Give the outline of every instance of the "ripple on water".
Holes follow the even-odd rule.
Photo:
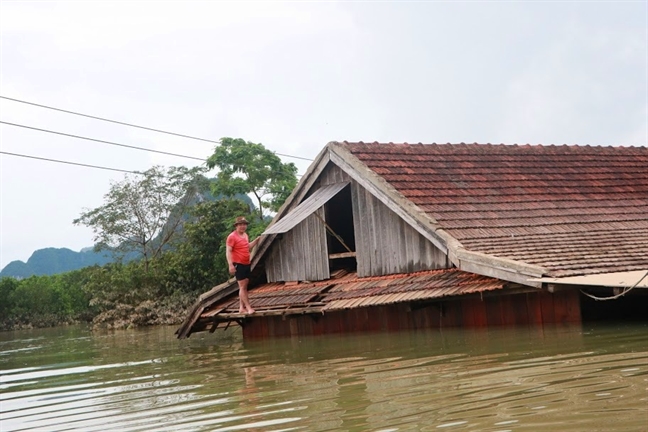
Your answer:
[[[529,333],[504,330],[483,338],[459,331],[436,335],[383,335],[282,340],[249,343],[235,337],[225,340],[210,337],[181,343],[162,329],[126,332],[97,338],[71,334],[69,338],[30,338],[41,348],[22,350],[25,341],[1,341],[0,345],[7,354],[0,363],[0,410],[3,431],[126,431],[345,430],[529,431],[554,429],[562,431],[603,430],[640,430],[648,413],[646,395],[648,347],[635,333],[643,329],[609,332],[594,330],[589,334],[556,332],[535,342],[541,349],[529,349]],[[68,354],[71,345],[75,355]]]

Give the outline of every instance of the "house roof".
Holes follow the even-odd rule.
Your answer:
[[[464,144],[373,144],[341,142],[329,144],[329,148],[343,158],[360,161],[353,167],[364,166],[425,215],[436,232],[447,234],[445,241],[456,240],[455,248],[539,267],[546,276],[561,277],[648,269],[648,147],[618,147]]]
[[[504,288],[506,282],[496,279],[454,269],[444,269],[406,274],[399,274],[384,276],[359,278],[355,272],[337,271],[326,281],[290,283],[278,282],[260,285],[249,291],[248,295],[252,306],[256,311],[254,316],[260,316],[311,313],[319,313],[329,311],[381,305],[487,292]],[[217,316],[220,321],[241,317],[238,313],[239,303],[238,297],[230,297],[218,302],[202,312],[200,319],[211,320]]]

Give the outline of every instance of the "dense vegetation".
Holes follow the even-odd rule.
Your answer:
[[[228,182],[207,180],[203,175],[206,170],[175,168],[164,171],[157,167],[113,185],[102,206],[84,213],[74,222],[88,225],[95,231],[96,251],[118,252],[117,261],[102,266],[96,265],[65,273],[48,276],[33,276],[22,279],[6,277],[0,279],[0,329],[51,326],[76,322],[90,322],[97,327],[115,328],[161,324],[177,324],[184,319],[187,308],[195,301],[198,295],[230,277],[225,257],[225,239],[232,229],[232,221],[243,214],[252,222],[249,231],[251,239],[262,232],[268,220],[263,211],[238,198],[246,189],[241,186],[251,178],[268,177],[263,184],[273,208],[286,198],[286,187],[296,185],[296,167],[292,164],[282,164],[278,157],[258,144],[223,138],[228,150],[249,157],[248,164],[237,166],[229,170],[237,187],[228,187]],[[229,153],[219,152],[210,159],[222,170],[227,169]],[[129,261],[122,259],[138,252],[143,259]],[[219,200],[203,200],[204,192],[209,192]],[[259,187],[259,181],[247,183],[250,188]],[[259,190],[247,189],[248,193],[260,194]],[[284,194],[280,200],[275,197],[276,193]]]

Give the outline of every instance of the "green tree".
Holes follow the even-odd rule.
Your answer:
[[[260,144],[250,142],[239,138],[237,139],[225,137],[221,139],[213,154],[207,160],[207,165],[210,169],[217,168],[219,171],[217,179],[213,182],[213,191],[216,196],[221,193],[227,196],[233,196],[237,194],[253,194],[258,204],[259,221],[263,219],[265,209],[276,211],[283,203],[297,184],[297,167],[292,163],[283,163],[277,155]]]
[[[54,278],[51,276],[32,276],[28,278],[20,281],[18,286],[12,294],[10,300],[13,305],[13,309],[12,314],[18,323],[27,324],[32,324],[38,327],[51,326],[55,325],[66,319],[68,315],[67,299],[64,292],[55,288],[52,283]]]
[[[0,324],[5,321],[9,319],[14,309],[13,294],[19,286],[19,281],[12,277],[2,277],[0,280]]]
[[[122,257],[131,252],[138,252],[142,256],[147,273],[150,261],[161,255],[163,251],[174,244],[179,238],[187,209],[196,202],[196,194],[206,189],[209,182],[202,175],[205,169],[200,167],[190,169],[183,167],[171,167],[165,172],[162,167],[156,166],[135,176],[127,175],[123,181],[111,184],[110,190],[104,197],[105,203],[101,206],[83,213],[73,223],[85,225],[93,229],[96,243],[95,250],[109,249]]]

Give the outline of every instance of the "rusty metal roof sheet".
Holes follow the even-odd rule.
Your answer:
[[[400,274],[374,277],[358,278],[356,273],[341,272],[334,275],[333,279],[312,283],[272,283],[259,286],[249,291],[250,304],[259,312],[263,311],[302,307],[317,304],[319,311],[373,306],[477,293],[501,289],[504,287],[504,281],[455,269],[444,269],[408,274]],[[238,310],[238,298],[228,298],[214,305],[202,314],[202,318],[211,317],[220,313],[235,314]]]
[[[338,143],[420,208],[468,250],[535,265],[548,269],[551,278],[648,269],[648,147],[628,147],[461,144],[374,144],[342,142]]]

